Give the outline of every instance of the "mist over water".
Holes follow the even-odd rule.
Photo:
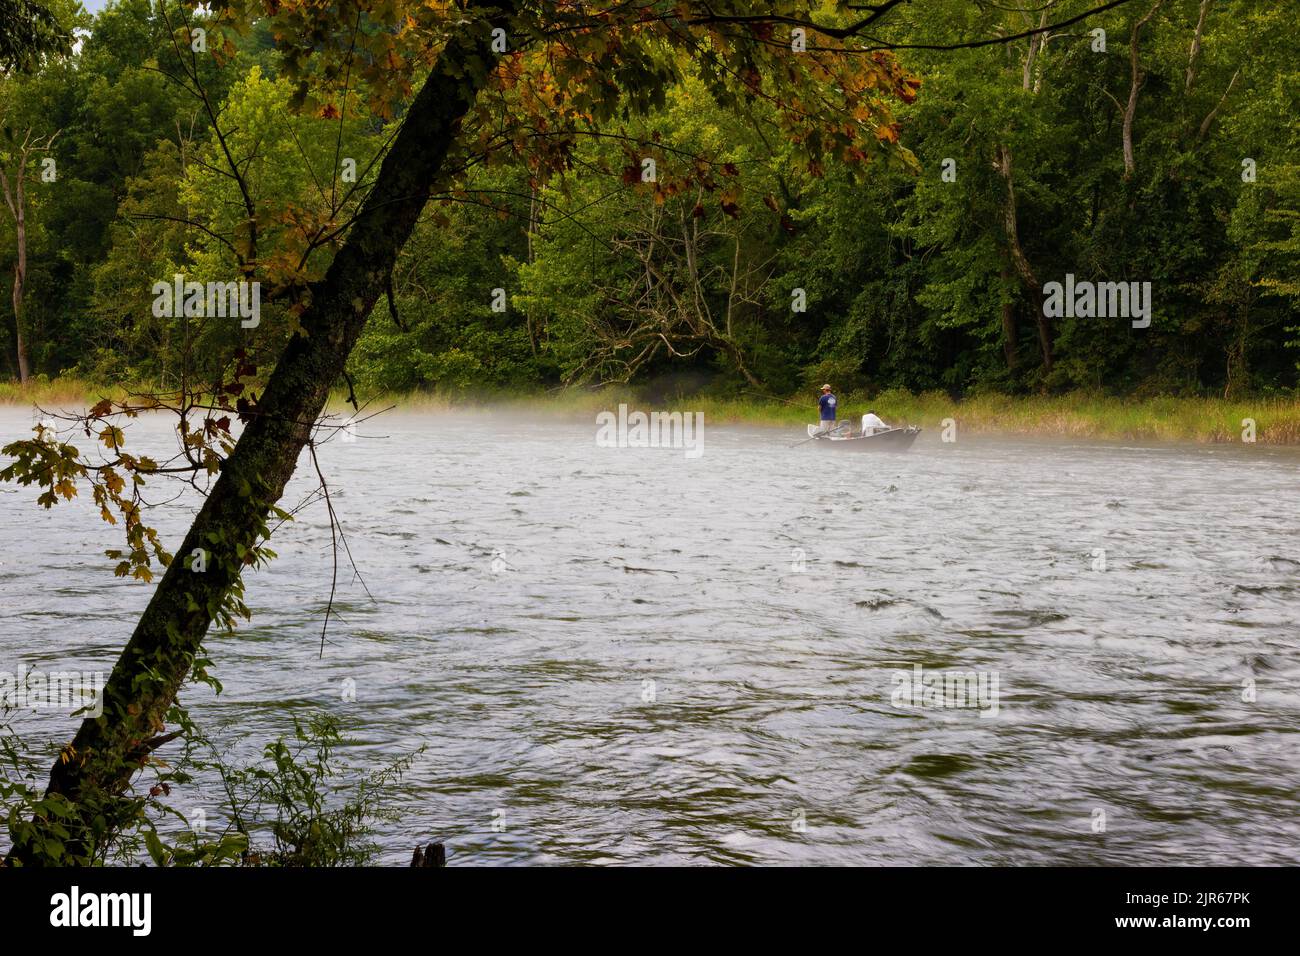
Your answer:
[[[927,431],[907,455],[832,454],[815,445],[789,449],[802,431],[707,426],[702,458],[674,449],[596,448],[592,421],[530,420],[516,415],[391,413],[358,426],[356,442],[329,441],[318,454],[366,591],[342,558],[336,609],[322,657],[319,636],[332,573],[329,522],[323,504],[305,511],[271,540],[280,557],[246,579],[253,624],[206,642],[224,693],[191,687],[183,696],[199,725],[245,760],[317,708],[337,713],[357,742],[343,758],[369,769],[426,746],[396,792],[402,821],[380,829],[385,863],[406,863],[415,843],[445,840],[450,863],[1293,864],[1300,862],[1300,674],[1297,450],[1250,446],[1134,445],[968,437],[947,445]],[[103,551],[122,544],[85,499],[42,511],[31,488],[0,487],[0,668],[110,669],[154,586],[115,578]],[[896,706],[894,674],[922,668],[998,675],[999,712]],[[163,453],[173,423],[157,416],[127,427],[129,451]],[[148,516],[175,549],[199,500],[192,494]],[[65,742],[77,721],[46,711],[15,722],[25,735]],[[205,779],[171,802],[221,818],[216,782]],[[0,408],[0,436],[28,435],[28,411]],[[305,458],[282,504],[294,505],[316,485]],[[171,482],[152,481],[161,499],[177,493]]]

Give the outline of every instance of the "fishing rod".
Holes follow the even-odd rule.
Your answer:
[[[806,408],[807,402],[797,402],[779,397],[759,389],[749,387],[741,390],[747,392],[753,392],[758,394],[762,397],[795,407]]]
[[[851,430],[852,424],[846,421],[828,430],[822,431],[787,447],[796,447],[818,438],[841,434],[846,429]],[[756,393],[765,398],[795,407],[806,408],[808,403],[784,399],[752,386],[741,391]]]
[[[792,448],[816,439],[841,434],[846,428],[851,429],[851,423],[847,422],[843,422],[830,429],[819,431],[805,439],[788,446]]]

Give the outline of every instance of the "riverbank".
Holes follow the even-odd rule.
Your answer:
[[[919,394],[891,390],[868,397],[848,393],[840,396],[841,417],[855,419],[870,408],[887,422],[914,425],[940,432],[951,418],[959,433],[1095,439],[1175,441],[1219,443],[1248,441],[1252,422],[1257,444],[1300,445],[1300,398],[1235,399],[1162,397],[1137,399],[1078,393],[1055,396],[980,395],[957,400],[938,392]],[[502,407],[521,413],[558,415],[564,417],[591,416],[625,402],[633,410],[703,412],[706,422],[796,428],[814,419],[815,395],[803,403],[769,397],[721,398],[700,395],[665,399],[631,388],[609,388],[600,390],[575,389],[470,399],[440,392],[392,393],[362,396],[368,414],[393,406],[403,409],[430,411],[475,407]],[[40,406],[47,409],[87,406],[104,397],[120,398],[149,386],[97,385],[73,378],[22,385],[0,382],[0,404]],[[346,393],[338,390],[330,401],[338,414],[346,408]]]
[[[1222,443],[1247,441],[1252,423],[1255,443],[1300,446],[1300,399],[1223,399],[1160,397],[1139,400],[1078,393],[1056,396],[983,395],[957,400],[936,392],[917,395],[892,389],[873,396],[841,395],[841,418],[857,419],[869,409],[891,424],[912,424],[940,433],[951,418],[959,433],[1118,440]],[[631,410],[702,412],[707,423],[797,428],[816,419],[815,395],[804,402],[766,398],[731,399],[697,396],[654,401],[632,389],[608,389],[599,391],[571,390],[507,399],[497,403],[521,412],[592,416],[625,402]],[[464,407],[444,394],[382,395],[371,399],[371,409],[388,407],[432,409]]]

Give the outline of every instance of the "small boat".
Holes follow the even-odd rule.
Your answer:
[[[804,443],[840,451],[907,451],[920,433],[921,429],[914,426],[898,427],[879,430],[871,434],[851,435],[851,423],[843,422],[831,429],[825,430],[816,425],[807,425],[808,438],[815,440]]]

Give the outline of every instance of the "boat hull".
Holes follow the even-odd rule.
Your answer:
[[[903,428],[893,428],[870,435],[844,438],[819,437],[807,444],[816,447],[843,452],[907,451],[920,434],[920,428],[910,426]],[[808,426],[810,438],[816,430],[816,426]]]

